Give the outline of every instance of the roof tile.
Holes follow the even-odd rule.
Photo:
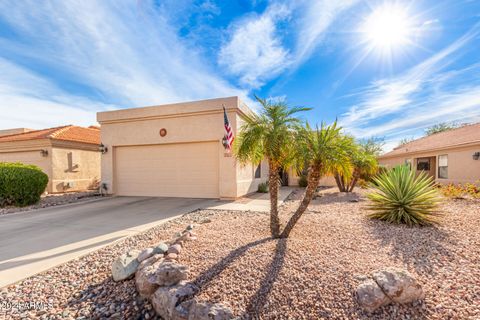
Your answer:
[[[86,128],[72,125],[64,126],[32,131],[16,134],[0,136],[0,142],[24,141],[29,140],[44,139],[48,139],[68,141],[79,142],[93,144],[100,144],[100,131],[97,129]]]

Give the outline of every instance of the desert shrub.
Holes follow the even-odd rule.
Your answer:
[[[42,193],[44,192],[48,182],[48,177],[39,167],[32,165],[27,165],[19,163],[0,163],[0,206],[12,205],[19,206],[25,206],[33,204],[39,201]]]
[[[357,183],[357,184],[360,188],[364,189],[368,188],[369,184],[369,180],[373,179],[373,177],[371,177],[367,180],[360,178]]]
[[[258,185],[258,189],[257,192],[262,193],[268,193],[268,182],[263,182]]]
[[[446,197],[451,198],[462,198],[466,196],[476,198],[480,198],[480,185],[477,183],[465,183],[464,185],[460,184],[455,184],[451,183],[446,185],[439,185],[439,189],[442,194]]]
[[[432,178],[423,173],[417,176],[406,166],[399,166],[385,172],[374,178],[374,182],[370,185],[373,191],[366,196],[372,201],[367,205],[367,209],[373,212],[369,214],[370,218],[378,219],[394,223],[399,223],[406,224],[410,226],[417,225],[428,225],[436,222],[438,205],[441,201],[439,195]]]
[[[298,182],[299,186],[303,188],[307,187],[308,183],[307,176],[305,175],[300,175],[299,178]]]

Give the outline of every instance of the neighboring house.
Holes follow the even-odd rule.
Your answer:
[[[49,177],[49,181],[46,192],[53,193],[87,190],[97,187],[100,177],[100,164],[101,154],[99,150],[100,138],[100,132],[98,128],[87,128],[69,125],[60,127],[39,130],[19,129],[11,129],[9,134],[2,134],[0,130],[0,162],[17,162],[36,165],[42,169]]]
[[[223,148],[222,139],[225,133],[223,107],[224,105],[235,137],[242,122],[241,115],[252,112],[238,97],[223,98],[104,112],[97,113],[97,119],[101,126],[101,140],[106,151],[102,156],[102,183],[106,184],[108,193],[129,196],[155,196],[234,199],[257,190],[258,184],[268,178],[268,166],[264,163],[259,166],[248,165],[242,166]]]
[[[421,138],[400,146],[389,152],[379,157],[379,164],[388,167],[393,167],[397,165],[406,164],[410,166],[418,172],[423,171],[435,178],[436,182],[445,183],[458,183],[475,182],[480,180],[480,123],[478,123],[442,132]]]

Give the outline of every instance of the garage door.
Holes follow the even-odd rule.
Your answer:
[[[201,143],[172,144],[166,145],[142,146],[115,147],[115,190],[118,195],[133,196],[154,196],[208,198],[219,198],[219,191],[218,142],[205,142]]]

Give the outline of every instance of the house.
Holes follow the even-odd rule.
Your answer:
[[[100,177],[100,162],[101,154],[99,150],[100,132],[99,128],[87,128],[68,125],[60,127],[38,130],[22,129],[11,129],[5,133],[0,132],[0,162],[17,162],[36,165],[42,169],[49,177],[47,188],[47,193],[54,193],[85,190],[97,187]]]
[[[480,180],[480,123],[477,123],[438,133],[418,139],[398,147],[391,151],[379,157],[379,164],[388,167],[393,167],[397,165],[406,164],[410,166],[418,172],[424,171],[435,179],[438,183],[458,183],[475,182]]]
[[[103,112],[97,113],[97,119],[101,126],[101,142],[105,152],[102,156],[102,183],[107,189],[107,193],[126,196],[155,196],[234,199],[257,190],[258,184],[266,180],[268,176],[268,167],[264,162],[260,165],[240,165],[222,143],[225,132],[224,125],[224,106],[235,137],[242,123],[241,116],[253,112],[237,97],[222,98]]]

